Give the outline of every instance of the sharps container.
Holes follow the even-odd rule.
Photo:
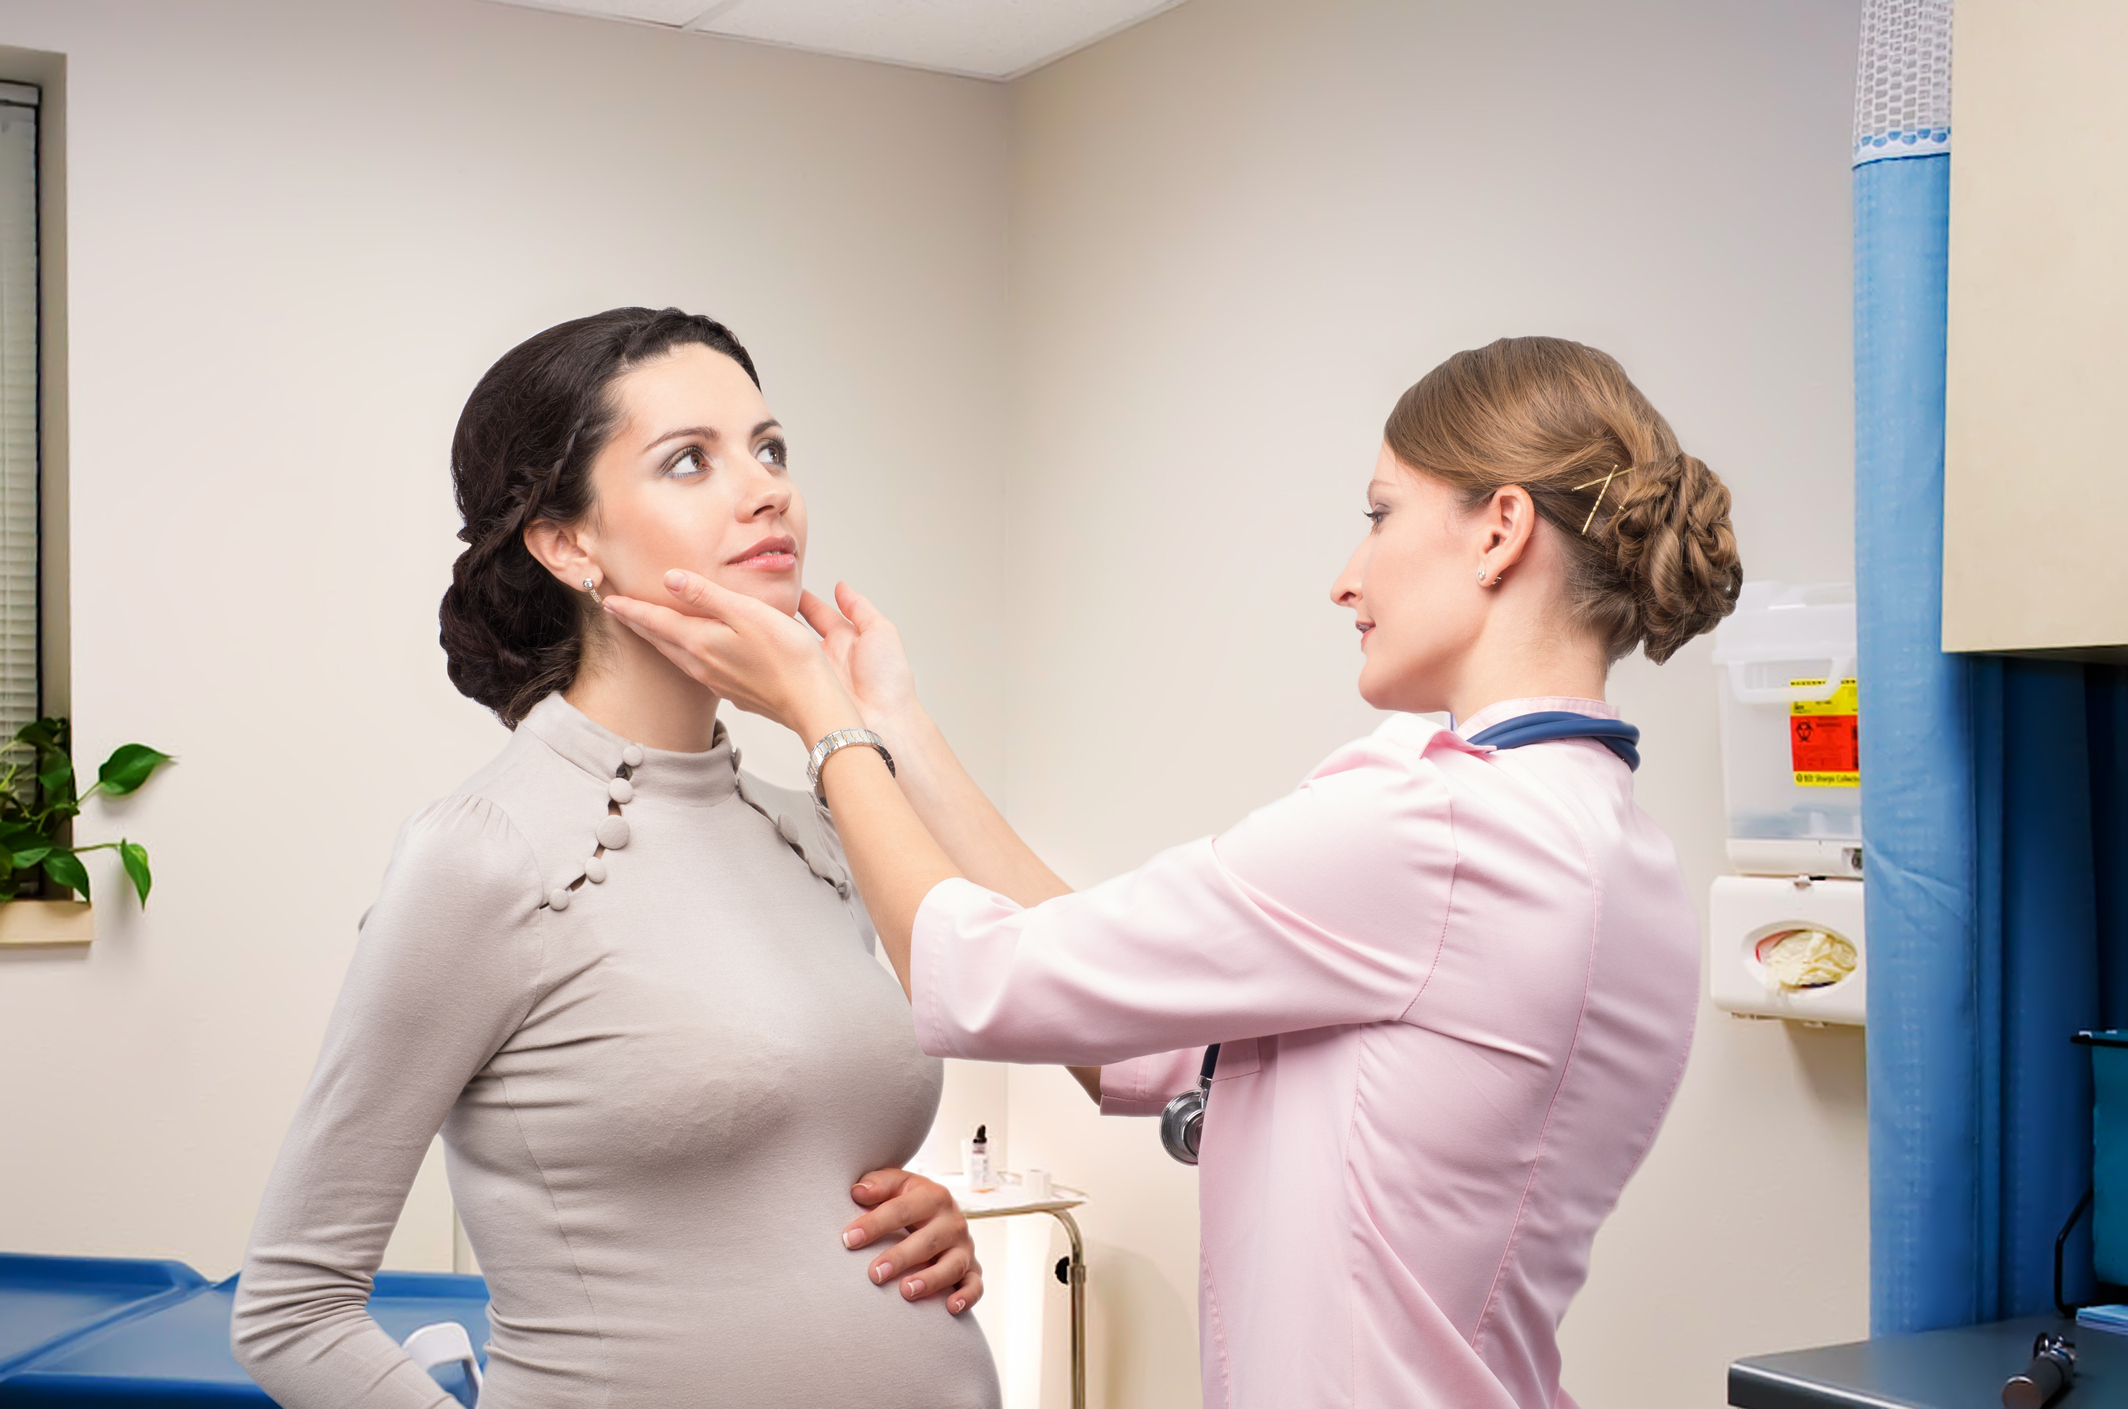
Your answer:
[[[1720,676],[1720,724],[1730,861],[1743,874],[1860,878],[1862,857],[1855,601],[1846,584],[1809,586],[1747,581],[1734,612],[1715,629],[1714,657]]]
[[[2128,1286],[2128,1029],[2078,1033],[2073,1040],[2091,1048],[2094,1096],[2093,1121],[2093,1267],[2100,1282]]]

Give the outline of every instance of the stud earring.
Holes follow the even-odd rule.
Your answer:
[[[582,581],[582,588],[590,594],[595,604],[602,604],[603,600],[598,593],[596,580],[588,577]]]

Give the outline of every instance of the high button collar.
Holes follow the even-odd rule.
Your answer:
[[[702,806],[718,803],[736,792],[736,763],[726,727],[718,721],[711,749],[699,752],[666,751],[633,744],[584,715],[557,692],[546,697],[525,716],[519,727],[530,731],[563,758],[604,783],[615,778],[624,762],[624,752],[633,746],[641,751],[643,762],[630,768],[629,781],[635,796]]]

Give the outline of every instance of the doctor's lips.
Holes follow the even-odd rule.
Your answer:
[[[1363,649],[1365,645],[1367,636],[1375,626],[1374,622],[1358,618],[1355,622],[1356,629],[1360,632]]]
[[[776,535],[762,539],[731,560],[728,565],[750,570],[773,572],[789,571],[797,566],[795,539],[788,535]]]

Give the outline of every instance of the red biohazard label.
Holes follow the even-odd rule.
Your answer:
[[[1859,787],[1859,744],[1856,682],[1849,678],[1828,700],[1793,703],[1790,717],[1793,781],[1798,786]],[[1824,680],[1795,680],[1791,686],[1823,688]]]

